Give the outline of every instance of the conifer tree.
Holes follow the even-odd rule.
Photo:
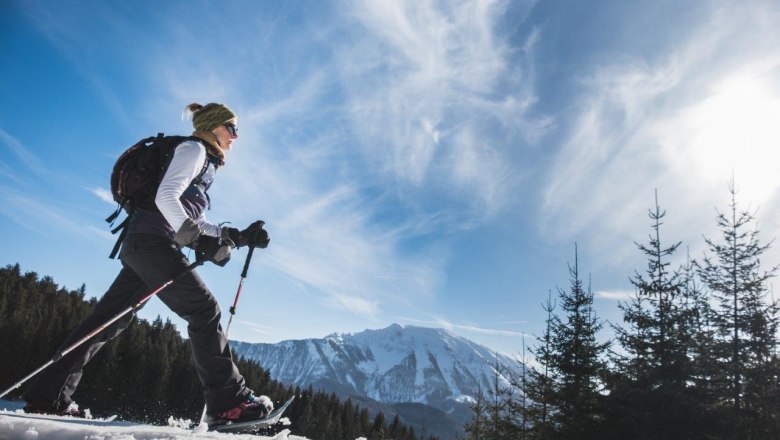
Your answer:
[[[488,418],[487,400],[484,393],[481,388],[476,392],[475,400],[471,405],[473,416],[471,423],[466,424],[464,428],[469,440],[487,440]]]
[[[548,369],[550,380],[550,399],[551,407],[550,416],[554,438],[561,439],[582,439],[599,438],[600,424],[601,391],[603,387],[602,378],[607,366],[602,357],[610,343],[597,341],[597,334],[603,325],[597,317],[593,308],[593,294],[589,285],[586,289],[580,276],[577,249],[575,244],[575,264],[569,267],[570,279],[569,290],[558,289],[562,315],[553,317],[550,330],[549,350],[543,358],[537,360]]]
[[[771,416],[765,413],[765,401],[777,401],[778,395],[766,396],[767,391],[776,389],[777,378],[772,355],[777,341],[778,317],[778,304],[768,297],[767,282],[777,273],[777,266],[764,271],[761,266],[761,257],[771,246],[759,243],[754,215],[748,211],[741,211],[738,206],[734,181],[729,186],[731,200],[727,213],[717,213],[716,221],[721,234],[721,240],[705,239],[710,252],[697,266],[700,278],[713,293],[718,302],[712,321],[718,329],[716,350],[721,366],[719,386],[722,391],[722,397],[727,400],[732,410],[729,414],[733,419],[732,425],[738,432],[749,432],[757,436],[764,435],[755,431],[767,425],[761,422]],[[775,439],[780,434],[774,431]]]
[[[555,434],[549,417],[553,392],[553,382],[549,375],[549,371],[552,360],[551,342],[552,336],[552,327],[554,320],[554,311],[556,306],[552,299],[552,293],[548,290],[548,300],[542,306],[547,315],[545,322],[545,330],[536,347],[531,349],[531,353],[535,356],[541,367],[537,369],[528,369],[527,373],[529,377],[520,388],[527,399],[526,406],[526,416],[528,423],[527,438],[542,440],[553,439]]]
[[[618,438],[640,431],[642,438],[689,438],[706,427],[703,417],[706,412],[694,381],[697,373],[693,356],[699,352],[695,344],[702,341],[696,337],[699,331],[695,318],[702,312],[700,299],[693,296],[697,291],[688,289],[684,272],[670,270],[671,260],[681,242],[666,247],[662,244],[661,231],[662,221],[666,214],[659,206],[656,191],[655,206],[648,213],[652,223],[652,230],[648,244],[635,244],[647,258],[647,268],[644,274],[636,272],[631,281],[635,288],[635,294],[630,303],[620,305],[626,327],[613,326],[623,353],[613,356],[616,370],[609,379],[611,391],[608,403],[610,426],[614,436]]]
[[[712,380],[718,369],[715,353],[715,329],[712,323],[713,317],[713,311],[710,301],[710,295],[697,280],[696,271],[696,264],[687,253],[686,262],[680,270],[682,285],[681,295],[683,299],[685,309],[689,311],[687,315],[688,323],[692,336],[690,355],[692,364],[692,374],[689,380],[694,384],[700,404],[708,409],[710,416],[714,415],[711,409],[715,406],[717,394],[713,391]],[[715,426],[714,420],[703,419],[703,423],[708,426]]]

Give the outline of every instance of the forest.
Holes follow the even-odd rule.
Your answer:
[[[574,264],[570,263],[568,288],[560,288],[542,305],[547,315],[543,333],[528,350],[536,362],[507,383],[499,382],[497,373],[492,389],[481,391],[473,407],[474,419],[466,428],[469,440],[526,439],[780,439],[780,362],[777,351],[778,307],[768,282],[777,274],[777,267],[762,268],[762,258],[772,243],[761,244],[754,214],[738,207],[737,194],[732,181],[729,208],[716,214],[718,238],[704,238],[707,251],[700,261],[680,254],[682,242],[665,243],[662,239],[664,212],[659,206],[657,192],[654,207],[648,211],[651,227],[648,242],[635,244],[648,264],[629,277],[634,289],[633,297],[621,303],[622,323],[605,323],[594,311],[592,283],[583,279],[575,245]],[[596,336],[607,325],[612,329],[613,338],[606,341]],[[522,357],[528,357],[523,346]]]
[[[116,415],[125,420],[165,425],[169,418],[198,421],[204,405],[202,389],[195,370],[188,341],[183,339],[172,323],[158,318],[153,322],[137,319],[118,337],[106,344],[85,369],[84,377],[74,397],[82,409],[87,407],[96,418]],[[95,304],[96,299],[85,300],[85,285],[72,292],[61,288],[49,277],[23,271],[17,263],[0,269],[0,389],[6,389],[51,359],[68,332],[90,313]],[[290,433],[314,440],[353,440],[357,438],[414,440],[418,438],[413,429],[402,424],[397,416],[388,423],[383,413],[373,415],[350,400],[343,402],[334,395],[307,389],[285,386],[269,377],[269,373],[253,361],[239,358],[237,364],[249,387],[258,393],[267,395],[277,404],[295,394],[296,398],[284,415],[293,421]],[[24,389],[24,385],[12,392],[10,396],[19,396]]]

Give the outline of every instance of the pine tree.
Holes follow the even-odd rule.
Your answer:
[[[702,341],[696,338],[699,331],[695,318],[702,313],[700,300],[687,287],[688,280],[682,271],[670,271],[670,261],[681,243],[676,243],[668,247],[662,246],[661,227],[666,213],[659,206],[656,192],[655,207],[648,212],[653,231],[647,244],[635,244],[647,258],[648,264],[644,275],[636,271],[631,281],[635,288],[635,296],[629,304],[620,304],[626,328],[614,326],[617,338],[623,350],[622,354],[613,356],[616,372],[610,375],[610,395],[608,405],[611,430],[617,439],[636,431],[641,438],[691,438],[705,427],[703,416],[706,412],[694,381],[697,373],[693,356],[699,351],[695,344]]]
[[[685,309],[689,311],[687,315],[688,325],[692,333],[692,341],[690,354],[692,365],[692,374],[689,379],[695,388],[700,405],[706,409],[707,418],[702,419],[702,423],[711,428],[716,425],[712,409],[716,406],[717,395],[713,390],[713,379],[718,369],[715,353],[715,335],[716,331],[712,323],[713,319],[713,311],[710,301],[710,295],[699,283],[696,276],[696,264],[687,253],[686,262],[680,270],[682,285],[681,295],[683,299]]]
[[[597,342],[597,334],[603,325],[597,317],[593,308],[593,294],[590,286],[586,289],[580,277],[577,248],[575,244],[575,266],[569,266],[570,280],[569,290],[558,289],[563,316],[554,316],[551,323],[549,351],[543,359],[536,359],[547,368],[551,382],[550,386],[551,420],[555,439],[582,439],[599,438],[602,378],[607,367],[602,357],[610,342]]]
[[[487,400],[485,395],[481,388],[476,392],[475,400],[471,405],[473,416],[471,423],[466,424],[464,428],[469,440],[487,440],[488,418]]]
[[[748,432],[756,436],[767,434],[758,432],[766,425],[760,422],[771,416],[764,413],[766,401],[777,400],[777,396],[765,396],[767,390],[776,389],[777,378],[773,369],[772,354],[776,344],[778,324],[778,304],[768,298],[767,283],[777,273],[777,267],[762,271],[760,258],[771,246],[760,244],[754,215],[747,211],[739,211],[733,180],[729,187],[731,198],[728,213],[717,213],[716,221],[721,233],[721,242],[707,238],[706,242],[711,253],[698,266],[699,276],[716,297],[718,305],[714,314],[714,323],[718,330],[717,355],[722,366],[719,383],[723,398],[727,400],[732,410],[729,415],[735,419],[731,425],[739,432]],[[774,431],[775,438],[780,435],[779,431]]]
[[[553,393],[553,383],[550,377],[549,372],[553,354],[551,350],[552,328],[554,317],[555,304],[552,300],[552,293],[548,290],[548,300],[542,306],[547,315],[545,322],[545,330],[536,348],[531,348],[531,352],[536,358],[542,369],[531,369],[527,372],[530,377],[521,387],[524,397],[527,397],[526,416],[528,423],[528,438],[543,440],[555,438],[550,416],[551,401]]]
[[[495,359],[495,364],[493,368],[493,377],[492,384],[487,401],[487,406],[486,410],[487,414],[486,439],[495,440],[512,439],[516,439],[514,412],[512,407],[513,395],[513,387],[506,380],[504,376],[504,371],[500,365],[497,353]]]

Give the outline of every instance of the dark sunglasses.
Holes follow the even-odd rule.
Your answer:
[[[238,129],[236,125],[232,123],[225,123],[224,126],[231,135],[232,136],[238,136]]]

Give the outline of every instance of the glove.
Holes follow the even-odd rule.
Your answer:
[[[191,246],[195,249],[197,261],[209,261],[223,268],[231,258],[231,242],[221,239],[223,238],[201,235]]]
[[[203,233],[201,227],[190,218],[187,218],[175,234],[173,239],[176,244],[181,247],[184,247],[193,245]]]
[[[245,229],[241,231],[235,228],[225,227],[222,230],[222,238],[228,239],[235,244],[236,247],[247,246],[266,248],[270,241],[267,231],[263,230],[264,221],[259,220],[254,222]]]

